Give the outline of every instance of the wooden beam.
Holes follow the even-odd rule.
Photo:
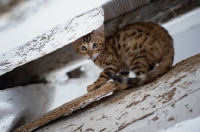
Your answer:
[[[12,50],[0,56],[0,75],[2,75],[10,71],[19,66],[26,64],[26,63],[36,59],[54,51],[72,42],[82,36],[96,29],[102,25],[104,20],[104,13],[103,8],[99,7],[87,13],[77,17],[68,21],[64,24],[59,25],[53,29],[49,31],[48,31],[44,34],[39,36],[31,41]]]

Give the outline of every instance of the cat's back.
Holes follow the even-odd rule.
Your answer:
[[[143,37],[145,36],[146,37],[158,39],[162,38],[162,40],[167,41],[172,41],[172,38],[164,28],[156,24],[149,22],[135,22],[137,23],[130,24],[125,26],[117,32],[115,36],[119,41],[119,42],[123,42],[130,38],[131,37],[135,37],[135,39],[140,39],[143,35]]]
[[[163,56],[169,52],[172,53],[169,55],[173,56],[174,54],[173,44],[173,40],[166,30],[162,27],[153,23],[147,22],[138,22],[136,23],[130,24],[124,27],[118,31],[114,38],[111,42],[115,48],[118,58],[121,58],[127,66],[133,65],[132,64],[132,62],[138,58],[141,60],[145,58],[149,58],[149,62],[150,61],[154,64],[158,63],[162,60]]]

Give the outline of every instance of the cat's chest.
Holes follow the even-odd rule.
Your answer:
[[[98,58],[97,57],[94,61],[95,64],[101,68],[104,68],[109,65],[112,64],[113,60],[113,54],[109,53],[103,53],[99,55]]]
[[[120,70],[127,70],[129,69],[127,65],[122,61],[121,62],[121,58],[118,56],[115,55],[117,54],[107,53],[105,54],[101,54],[95,61],[94,59],[94,63],[98,66],[103,69],[105,68],[109,65],[113,65],[114,63],[114,65],[119,67]]]

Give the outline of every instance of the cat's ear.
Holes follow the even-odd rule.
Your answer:
[[[97,35],[101,37],[104,37],[104,25],[103,23],[100,27],[92,32],[94,35]]]
[[[80,43],[80,39],[82,38],[79,38],[74,41],[70,43],[75,47],[79,44],[77,43]]]

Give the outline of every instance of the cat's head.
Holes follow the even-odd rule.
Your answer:
[[[104,40],[105,42],[104,31],[104,25],[102,25],[102,26],[88,34],[78,39],[74,42],[73,43],[75,50],[76,48],[77,53],[79,53],[82,57],[93,60],[97,57],[98,57],[98,55],[104,51],[105,45]]]

